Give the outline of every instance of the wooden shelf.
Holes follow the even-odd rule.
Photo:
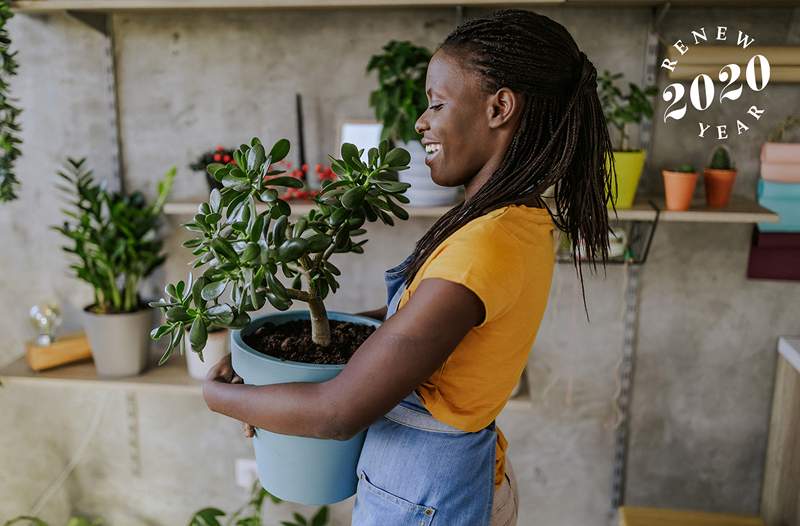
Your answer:
[[[618,209],[616,217],[611,210],[608,218],[613,220],[628,221],[655,221],[657,211],[648,203],[651,199],[661,211],[659,221],[682,222],[708,222],[739,223],[778,222],[779,218],[777,214],[759,205],[754,201],[734,196],[728,207],[719,209],[708,208],[702,201],[696,201],[688,211],[671,211],[665,210],[664,198],[660,197],[644,197],[638,198],[630,209]],[[191,216],[197,213],[199,202],[167,202],[163,212],[168,215]],[[417,207],[405,206],[411,217],[430,218],[438,218],[452,207]],[[306,214],[312,206],[311,202],[296,201],[291,203],[293,214]],[[264,210],[264,205],[258,204],[256,210]]]
[[[432,7],[465,6],[469,7],[565,5],[581,7],[656,7],[663,4],[663,0],[232,0],[228,1],[216,0],[18,0],[10,2],[14,11],[28,13],[70,11],[112,12],[117,11],[174,11],[197,10],[294,9],[386,8],[409,7]],[[672,4],[676,6],[761,7],[775,6],[775,7],[796,5],[794,0],[672,0]]]
[[[192,216],[197,213],[200,202],[166,202],[164,208],[165,215]],[[411,217],[438,218],[453,207],[413,207],[406,205],[405,208]],[[306,214],[312,207],[312,203],[308,201],[289,201],[292,209],[293,215],[299,215]],[[265,205],[258,203],[256,207],[258,212],[265,210]]]
[[[102,388],[149,391],[201,395],[201,382],[189,376],[183,356],[173,356],[166,364],[160,366],[153,364],[139,376],[120,378],[98,378],[93,361],[89,360],[37,373],[29,368],[23,356],[0,369],[0,382],[4,385],[33,385],[59,387]],[[532,407],[528,388],[524,387],[518,395],[508,401],[506,410],[528,410]]]

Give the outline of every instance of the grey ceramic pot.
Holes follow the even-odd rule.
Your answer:
[[[109,314],[97,314],[90,311],[86,307],[83,311],[83,323],[91,348],[98,376],[109,377],[118,377],[138,375],[147,367],[150,338],[149,334],[153,320],[153,309],[145,308],[131,313]]]

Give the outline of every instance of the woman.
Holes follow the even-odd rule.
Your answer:
[[[590,260],[606,262],[608,222],[606,204],[613,180],[604,163],[612,149],[596,90],[595,69],[562,26],[546,17],[522,10],[503,10],[485,18],[470,20],[453,31],[435,53],[428,67],[426,85],[430,106],[415,123],[426,149],[432,179],[441,186],[465,186],[465,202],[449,211],[432,226],[405,261],[386,272],[389,305],[366,314],[386,321],[366,340],[337,378],[321,384],[296,383],[258,387],[239,385],[227,359],[216,366],[203,388],[208,407],[253,426],[284,434],[345,439],[369,427],[358,467],[359,482],[353,514],[354,526],[515,524],[518,504],[513,474],[505,454],[507,443],[494,422],[522,373],[546,306],[553,268],[553,224],[571,236],[573,256],[580,240]],[[556,210],[552,217],[541,196],[553,185]]]

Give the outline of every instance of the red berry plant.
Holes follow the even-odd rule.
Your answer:
[[[206,266],[200,277],[166,285],[164,298],[148,305],[164,310],[166,321],[150,333],[153,339],[170,338],[161,363],[169,357],[177,345],[183,351],[182,340],[188,326],[191,349],[201,355],[211,327],[243,328],[251,321],[248,312],[259,310],[268,302],[278,310],[287,310],[295,300],[306,302],[310,313],[313,342],[324,347],[330,345],[330,326],[323,300],[338,289],[340,270],[329,260],[336,253],[363,253],[366,239],[355,239],[366,234],[363,224],[379,220],[388,225],[394,225],[393,216],[404,221],[409,215],[402,207],[408,200],[403,194],[409,185],[392,180],[400,170],[408,169],[409,153],[401,148],[390,149],[388,141],[382,141],[378,148],[370,148],[366,155],[353,144],[342,144],[340,159],[331,158],[330,172],[318,166],[317,172],[326,174],[320,190],[313,198],[314,206],[305,215],[293,216],[283,188],[298,189],[305,185],[302,180],[277,167],[289,152],[289,140],[281,139],[267,152],[257,137],[233,152],[233,163],[212,163],[207,170],[224,188],[211,190],[209,200],[201,204],[192,221],[184,225],[195,236],[184,243],[196,258],[192,267]],[[220,300],[227,289],[231,301]]]

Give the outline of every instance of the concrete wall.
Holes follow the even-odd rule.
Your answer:
[[[647,266],[643,272],[627,503],[757,513],[777,336],[798,333],[798,284],[744,279],[750,227],[743,225],[661,224]],[[293,94],[301,91],[306,105],[308,157],[313,163],[335,149],[340,119],[371,117],[366,99],[375,82],[363,74],[368,57],[393,37],[434,46],[456,22],[454,9],[374,10],[116,15],[123,134],[127,186],[153,194],[156,179],[173,163],[180,169],[173,198],[189,200],[204,193],[204,181],[185,166],[208,145],[240,143],[255,135],[270,141],[284,135],[294,140]],[[7,386],[0,390],[0,519],[26,513],[81,442],[96,411],[101,411],[99,428],[73,475],[54,494],[41,514],[57,526],[72,512],[101,516],[111,525],[184,524],[193,511],[209,504],[234,510],[247,496],[233,485],[233,460],[252,454],[236,423],[208,412],[199,396],[147,392],[137,394],[142,473],[131,474],[125,392],[98,389]],[[112,173],[102,37],[67,15],[14,17],[11,30],[22,67],[13,87],[23,109],[24,154],[17,167],[23,183],[20,200],[0,207],[0,299],[7,314],[0,319],[0,363],[17,358],[31,333],[26,318],[28,306],[52,296],[63,305],[67,329],[79,326],[78,313],[91,297],[91,290],[68,275],[58,235],[47,227],[60,221],[54,173],[66,156],[88,156],[98,176]],[[522,497],[519,525],[603,525],[609,507],[614,416],[615,373],[621,353],[624,268],[614,267],[586,283],[592,324],[586,322],[577,281],[571,266],[557,267],[550,304],[529,364],[533,409],[506,411],[499,420],[508,437]],[[607,68],[641,79],[648,8],[550,8],[539,10],[564,24],[600,70]],[[373,225],[367,255],[343,260],[343,290],[328,302],[331,309],[351,311],[374,307],[385,301],[381,271],[401,260],[432,221],[414,219],[391,230]],[[677,9],[668,12],[662,31],[668,43],[703,25],[723,24],[749,31],[763,44],[799,43],[800,9]],[[750,101],[761,103],[768,111],[748,135],[730,140],[740,171],[735,192],[752,198],[758,169],[757,152],[769,129],[789,111],[800,110],[798,85],[773,85],[760,95],[724,110],[715,105],[706,119],[730,123]],[[653,166],[689,161],[702,166],[714,141],[697,139],[693,120],[662,126],[657,118]],[[171,217],[168,226],[171,258],[150,284],[150,292],[187,271],[179,223],[186,219]],[[660,179],[656,171],[643,176],[643,190],[660,191]],[[349,502],[333,507],[337,524],[348,524]],[[271,525],[292,508],[284,505],[268,516]]]

